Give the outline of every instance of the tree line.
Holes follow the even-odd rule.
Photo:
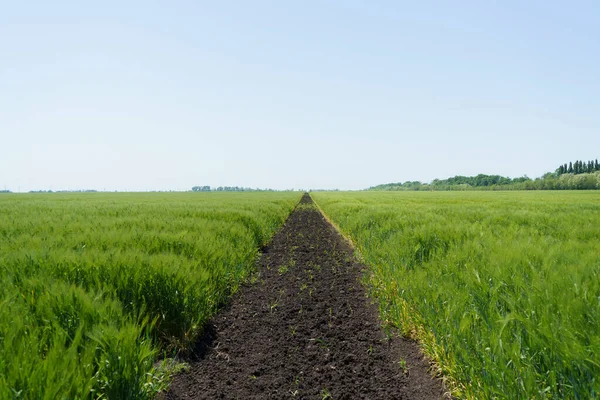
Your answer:
[[[600,171],[600,165],[597,159],[585,162],[585,161],[578,160],[574,162],[569,162],[568,165],[566,163],[558,167],[555,172],[557,175],[570,174],[576,174],[590,173]]]
[[[430,183],[425,183],[418,181],[412,181],[384,184],[369,188],[369,190],[466,190],[476,188],[482,188],[503,187],[514,184],[530,181],[531,179],[527,177],[511,178],[498,175],[493,175],[479,174],[476,176],[456,176],[445,179],[435,179]]]
[[[480,174],[476,176],[456,176],[445,179],[435,179],[430,183],[425,183],[418,181],[410,181],[384,184],[372,187],[367,190],[393,191],[458,190],[589,190],[600,189],[600,167],[596,161],[583,162],[577,161],[562,165],[554,172],[549,172],[538,178],[532,179],[526,176],[515,178],[504,177],[499,175],[490,175]]]

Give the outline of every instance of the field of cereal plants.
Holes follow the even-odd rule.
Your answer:
[[[282,225],[300,199],[300,193],[163,193],[5,194],[0,197],[0,388],[0,398],[151,398],[166,388],[174,366],[157,360],[190,351],[206,324],[256,268],[259,251]],[[423,350],[434,362],[456,398],[573,399],[597,398],[600,390],[600,192],[312,192],[318,206],[354,244],[358,255],[367,266],[366,285],[379,301],[383,321],[419,341]],[[270,325],[259,319],[256,326],[278,326],[287,335],[290,326],[302,326],[271,310],[264,311],[265,318],[284,318]],[[329,362],[337,361],[336,342],[330,339],[326,348]],[[307,332],[308,336],[329,337],[336,325],[331,322],[322,333]],[[300,227],[285,234],[304,239]],[[315,325],[308,312],[300,314],[309,326]],[[246,390],[255,390],[266,377],[262,377]],[[318,249],[325,244],[317,242],[302,248]],[[268,292],[274,285],[272,280],[261,283]],[[345,393],[345,387],[328,386],[334,392]],[[415,379],[418,371],[414,370],[402,379]],[[285,334],[280,343],[293,343]]]
[[[352,193],[316,192],[311,194],[323,212],[355,243],[358,254],[371,269],[370,283],[374,294],[380,301],[383,319],[420,340],[424,349],[451,382],[456,396],[475,399],[492,398],[529,399],[555,398],[586,399],[600,397],[600,192],[517,192],[513,193],[445,192],[356,192]]]
[[[252,272],[260,249],[283,223],[300,198],[299,192],[273,193],[199,193],[3,194],[0,199],[0,398],[150,398],[164,386],[164,375],[156,365],[157,355],[185,351],[201,331],[204,324]]]

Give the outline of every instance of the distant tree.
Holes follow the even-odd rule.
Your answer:
[[[210,186],[194,186],[193,188],[192,186],[192,191],[197,192],[207,192],[211,191],[211,190]]]
[[[569,166],[567,172],[570,173],[574,173],[573,165],[572,162],[569,162]]]

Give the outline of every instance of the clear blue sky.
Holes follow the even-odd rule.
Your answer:
[[[0,17],[0,188],[23,191],[32,189],[183,190],[195,185],[285,188],[325,188],[358,189],[382,183],[484,173],[536,177],[568,160],[600,158],[600,2],[596,1],[210,1],[115,1],[89,2],[56,0],[4,2]]]

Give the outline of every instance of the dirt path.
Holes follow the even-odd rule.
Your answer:
[[[443,398],[442,383],[428,374],[428,363],[423,360],[415,343],[399,338],[388,339],[380,327],[377,308],[369,302],[360,283],[362,266],[355,261],[350,248],[316,208],[310,197],[306,195],[260,258],[258,281],[254,285],[243,287],[227,308],[214,319],[198,349],[189,371],[176,377],[164,399],[437,399]]]

